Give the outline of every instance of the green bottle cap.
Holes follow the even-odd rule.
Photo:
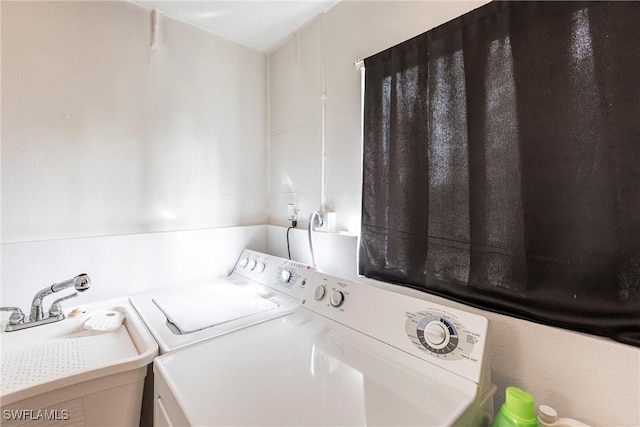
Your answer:
[[[505,402],[501,409],[504,410],[506,415],[511,419],[514,424],[520,427],[536,427],[538,424],[534,408],[534,400],[531,394],[518,388],[513,386],[506,387]]]

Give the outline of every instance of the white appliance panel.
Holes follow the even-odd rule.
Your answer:
[[[299,305],[313,268],[309,266],[277,257],[245,249],[239,258],[233,271],[228,277],[216,279],[206,284],[195,285],[176,288],[156,290],[134,295],[129,298],[131,303],[145,323],[159,345],[161,354],[190,345],[224,334],[292,313]]]
[[[311,278],[310,288],[302,302],[303,307],[383,341],[398,349],[455,373],[477,383],[481,382],[481,376],[486,370],[483,366],[488,329],[488,320],[481,316],[433,303],[357,282],[349,281],[318,273]],[[342,302],[336,307],[332,305],[332,297],[341,293]]]
[[[187,420],[190,425],[472,425],[488,425],[493,413],[492,399],[496,387],[491,384],[487,352],[488,322],[485,318],[405,295],[314,272],[299,309],[293,314],[248,328],[157,358],[154,362],[154,372],[162,387],[156,388],[156,399],[176,408],[174,417]]]
[[[478,385],[458,377],[452,379],[438,367],[430,375],[414,366],[385,357],[390,350],[386,344],[366,342],[359,333],[341,325],[328,328],[320,316],[302,310],[290,316],[244,329],[155,359],[154,374],[162,377],[170,392],[156,398],[165,401],[174,398],[191,425],[223,426],[230,425],[446,425],[453,424],[473,401]]]

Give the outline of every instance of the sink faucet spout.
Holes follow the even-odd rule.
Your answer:
[[[45,297],[53,293],[58,292],[69,287],[74,286],[76,290],[82,292],[90,288],[90,283],[89,276],[86,274],[81,274],[71,279],[62,282],[56,283],[41,290],[34,296],[31,307],[30,318],[30,322],[41,321],[44,317],[44,311],[42,306],[42,302]]]

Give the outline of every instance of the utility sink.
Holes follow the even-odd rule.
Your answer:
[[[67,318],[61,321],[11,332],[4,332],[6,321],[0,323],[1,356],[2,362],[0,392],[4,425],[38,423],[44,420],[55,421],[57,425],[138,425],[145,377],[148,366],[158,354],[158,347],[126,298],[122,298],[82,305],[74,311],[70,309],[64,310]]]

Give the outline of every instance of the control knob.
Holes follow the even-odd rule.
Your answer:
[[[257,264],[257,262],[253,259],[248,262],[247,269],[251,271],[255,269]]]
[[[262,263],[258,263],[257,267],[257,271],[258,273],[262,273],[265,269],[266,268],[266,264],[261,262]]]
[[[291,271],[283,269],[281,272],[280,277],[280,278],[283,283],[288,283],[290,280],[292,276],[292,275]]]
[[[320,285],[316,287],[314,291],[314,299],[318,301],[322,300],[325,296],[326,292],[326,288],[325,285]]]
[[[480,334],[473,333],[464,327],[456,317],[442,311],[434,309],[415,313],[407,313],[407,319],[405,325],[405,330],[411,340],[419,349],[427,351],[431,356],[448,360],[459,360],[463,358],[474,361],[470,357],[474,347],[481,338]]]
[[[442,323],[433,321],[426,326],[424,330],[424,338],[430,343],[434,346],[439,346],[444,343],[447,338],[445,327]]]
[[[248,258],[242,258],[239,262],[239,266],[242,267],[246,267],[248,263]]]
[[[344,296],[343,292],[336,290],[335,290],[331,293],[330,300],[330,304],[334,307],[339,307],[343,304],[344,300]]]
[[[417,338],[424,348],[433,353],[443,355],[451,353],[457,348],[460,337],[457,329],[452,322],[443,316],[434,314],[430,314],[420,320],[417,325]]]

